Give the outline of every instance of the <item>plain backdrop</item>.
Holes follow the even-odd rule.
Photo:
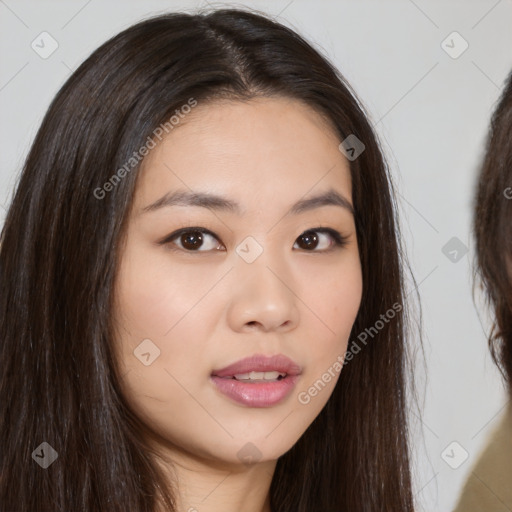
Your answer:
[[[472,295],[473,241],[471,237],[471,211],[476,174],[483,151],[490,115],[512,65],[512,0],[434,1],[421,0],[331,1],[286,0],[277,2],[222,2],[212,6],[250,6],[270,14],[302,34],[341,70],[368,109],[389,161],[398,192],[404,240],[421,297],[425,359],[418,359],[416,370],[419,384],[419,410],[411,408],[414,454],[414,481],[418,510],[446,512],[453,508],[463,483],[483,446],[502,416],[507,400],[499,375],[488,354],[486,337],[491,323],[482,305],[478,316]],[[167,11],[191,10],[208,5],[204,2],[72,0],[62,1],[26,1],[4,0],[0,2],[0,147],[0,224],[3,219],[23,161],[49,103],[69,75],[99,45],[129,25],[151,15]],[[32,47],[46,31],[59,47],[45,59]]]

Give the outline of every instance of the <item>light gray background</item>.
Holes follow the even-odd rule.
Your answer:
[[[404,236],[421,297],[424,321],[426,379],[420,359],[417,368],[420,392],[421,421],[415,408],[411,409],[414,445],[414,476],[418,510],[447,512],[454,506],[461,487],[484,443],[499,421],[507,401],[501,381],[487,351],[486,336],[490,321],[482,308],[478,318],[472,298],[472,273],[473,243],[470,236],[471,205],[477,165],[482,154],[490,113],[512,64],[512,1],[430,1],[424,0],[315,2],[302,0],[278,2],[225,2],[212,5],[248,5],[277,16],[279,20],[300,32],[333,61],[351,83],[369,111],[390,162],[399,193]],[[0,105],[2,116],[0,127],[0,220],[1,224],[21,165],[51,99],[69,75],[90,53],[111,36],[144,17],[169,10],[192,10],[206,2],[72,0],[68,1],[29,1],[0,0]],[[43,30],[49,32],[60,46],[48,59],[42,59],[30,46]],[[446,53],[440,44],[455,30],[470,44],[467,50],[455,60]],[[440,455],[455,440],[470,456],[458,469],[452,469]],[[469,252],[454,264],[441,250],[453,236],[469,247]],[[461,48],[461,42],[452,37],[446,42],[456,51]],[[450,453],[452,465],[462,455],[461,447]]]

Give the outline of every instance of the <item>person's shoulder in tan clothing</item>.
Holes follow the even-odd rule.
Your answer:
[[[512,406],[509,405],[505,416],[491,437],[487,445],[474,466],[465,484],[454,512],[512,512]]]

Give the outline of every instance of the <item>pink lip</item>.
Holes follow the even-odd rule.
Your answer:
[[[238,361],[224,368],[212,371],[212,376],[223,377],[232,377],[236,374],[248,373],[252,371],[263,372],[276,371],[289,374],[293,376],[301,374],[301,370],[300,366],[287,357],[281,354],[270,357],[260,355],[256,355]]]
[[[300,366],[284,355],[278,355],[270,357],[260,355],[256,355],[236,362],[224,368],[212,372],[211,378],[219,391],[236,402],[251,407],[269,407],[278,403],[285,399],[293,389],[302,371]],[[288,375],[278,381],[258,383],[252,383],[240,382],[232,377],[236,374],[248,373],[252,371],[261,372],[277,371]]]

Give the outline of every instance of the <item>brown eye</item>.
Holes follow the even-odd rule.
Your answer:
[[[178,250],[181,250],[187,252],[207,252],[213,249],[222,250],[223,245],[219,241],[217,237],[210,231],[202,228],[183,228],[173,233],[159,243],[167,245],[167,244],[176,246]]]
[[[203,237],[201,231],[190,231],[180,235],[179,239],[181,243],[183,248],[189,250],[193,250],[197,249],[202,245],[203,241]]]
[[[306,250],[310,249],[314,249],[317,247],[319,238],[314,231],[307,231],[301,235],[298,239],[300,248]]]
[[[349,239],[338,232],[330,228],[319,228],[305,231],[297,239],[296,246],[297,244],[299,249],[311,252],[327,252],[338,247],[344,247]],[[331,240],[329,243],[329,236]],[[319,246],[320,248],[316,250]]]

